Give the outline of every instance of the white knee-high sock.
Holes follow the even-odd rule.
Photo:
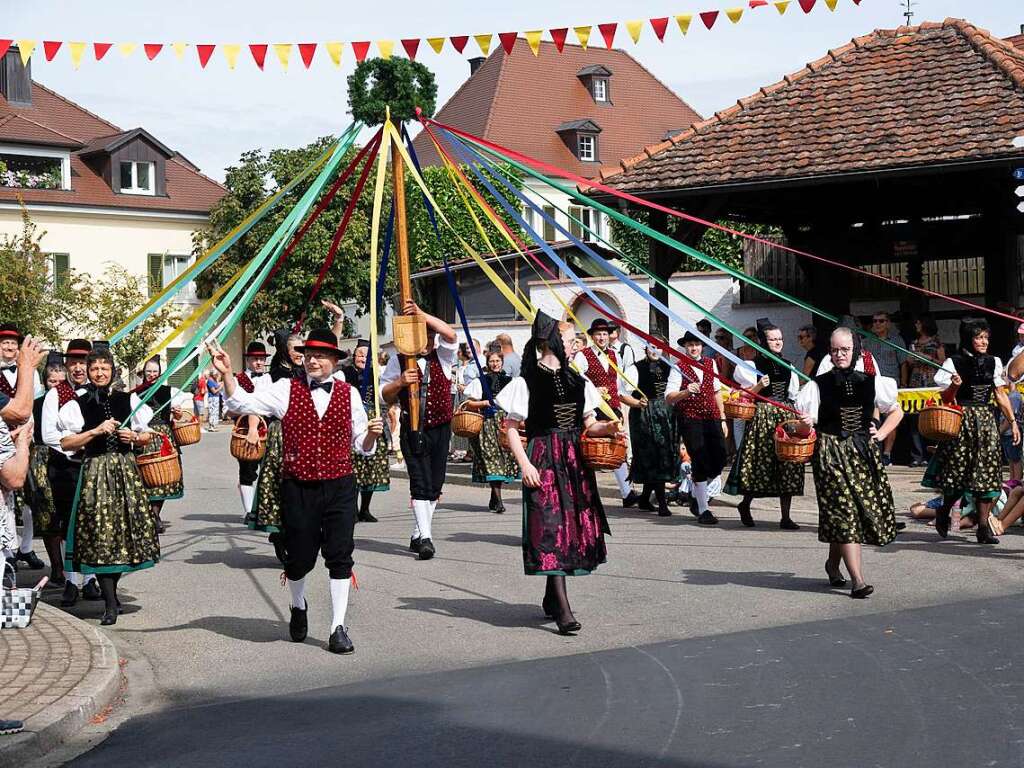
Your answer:
[[[431,502],[424,500],[413,500],[413,511],[416,523],[416,527],[419,537],[424,538],[431,538]]]
[[[304,595],[305,587],[305,577],[297,580],[288,580],[291,596],[291,606],[305,610],[307,605]]]
[[[619,487],[621,496],[623,499],[628,496],[632,489],[628,479],[628,465],[624,463],[614,470],[614,475]]]
[[[32,511],[27,505],[22,505],[22,515],[23,525],[20,546],[20,552],[26,554],[32,551],[34,535],[34,527]]]
[[[693,496],[697,503],[698,513],[703,513],[709,509],[709,502],[708,485],[707,481],[701,481],[692,483],[693,491]]]
[[[242,502],[243,512],[247,515],[252,512],[255,494],[255,487],[251,485],[243,485],[239,484],[239,489]]]
[[[351,578],[341,579],[330,578],[330,590],[332,603],[333,615],[331,629],[332,633],[339,626],[344,626],[344,622],[348,604]]]

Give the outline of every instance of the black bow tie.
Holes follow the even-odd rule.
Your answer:
[[[310,381],[309,384],[310,391],[312,392],[318,389],[321,389],[330,394],[332,390],[333,386],[333,382],[329,380],[321,382]]]
[[[17,373],[17,363],[13,364],[5,365],[0,365],[0,370],[8,370],[13,373]]]

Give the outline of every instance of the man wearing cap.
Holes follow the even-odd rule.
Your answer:
[[[57,351],[54,362],[62,362],[66,372],[65,380],[48,390],[42,401],[39,418],[39,436],[49,448],[47,475],[53,498],[54,515],[44,540],[51,563],[51,573],[57,572],[57,563],[61,563],[60,571],[66,580],[61,602],[62,607],[70,607],[77,603],[80,593],[90,600],[98,600],[102,597],[94,574],[89,574],[83,588],[83,576],[63,569],[62,546],[65,540],[83,459],[82,449],[69,451],[53,447],[60,445],[61,431],[58,427],[58,415],[61,408],[76,397],[83,394],[88,383],[86,359],[93,346],[87,339],[71,339],[63,356]]]
[[[248,394],[271,384],[271,378],[267,370],[268,353],[265,345],[260,340],[248,343],[244,356],[245,369],[235,375],[238,385]],[[238,460],[239,470],[239,488],[244,518],[248,518],[252,512],[259,465],[259,461]],[[259,417],[248,415],[247,422],[246,441],[254,443],[259,441]]]
[[[377,518],[370,512],[370,505],[375,492],[388,491],[390,487],[389,436],[386,431],[378,440],[375,452],[370,458],[357,455],[353,457],[355,473],[360,494],[360,503],[357,522],[378,522]],[[359,339],[350,365],[342,365],[342,373],[335,376],[343,376],[344,380],[359,391],[368,416],[375,416],[380,412],[374,400],[374,388],[368,366],[370,350],[370,342],[365,339]]]
[[[592,322],[588,332],[593,344],[578,352],[573,359],[574,366],[592,382],[620,418],[622,413],[618,382],[618,374],[611,364],[619,365],[619,358],[610,346],[610,333],[615,326],[603,318],[598,317]],[[633,507],[640,498],[633,492],[628,477],[628,465],[624,463],[613,472],[619,487],[623,507]],[[597,415],[598,420],[607,420],[606,416],[599,411]]]
[[[328,648],[332,653],[350,653],[355,649],[344,625],[352,573],[356,508],[356,488],[352,460],[353,452],[370,455],[384,426],[380,418],[368,419],[357,390],[334,377],[340,361],[347,355],[337,347],[337,338],[330,329],[313,329],[298,350],[303,356],[303,373],[246,393],[233,374],[230,357],[215,341],[210,345],[214,367],[223,374],[229,409],[236,413],[281,419],[283,442],[283,470],[280,490],[282,531],[279,549],[291,591],[290,639],[301,643],[307,636],[308,626],[305,578],[316,564],[318,553],[322,552],[329,572],[333,616]]]

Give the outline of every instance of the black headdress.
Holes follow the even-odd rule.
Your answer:
[[[560,362],[560,375],[565,376],[567,381],[576,379],[580,375],[569,368],[569,362],[559,329],[559,322],[542,311],[538,309],[531,330],[531,337],[524,347],[521,365],[521,373],[528,382],[537,371],[539,346],[544,343]]]

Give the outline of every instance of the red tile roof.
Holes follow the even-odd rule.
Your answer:
[[[859,37],[790,75],[668,141],[646,148],[643,153],[622,161],[620,167],[602,175],[609,185],[621,190],[640,193],[699,188],[767,180],[783,180],[1007,157],[1021,154],[1011,146],[1013,137],[1024,134],[1024,52],[963,20],[948,19],[944,22],[875,32]]]
[[[166,197],[118,194],[74,152],[99,139],[121,133],[121,129],[71,101],[33,81],[32,88],[32,104],[28,106],[10,104],[0,94],[0,143],[13,143],[60,146],[72,149],[71,162],[72,190],[17,189],[0,187],[0,202],[22,199],[28,203],[205,214],[226,192],[221,185],[197,171],[185,159],[169,158],[166,167]]]
[[[635,152],[637,146],[663,139],[669,131],[685,129],[701,116],[625,51],[566,44],[561,54],[552,42],[540,42],[539,55],[534,56],[526,40],[519,38],[510,56],[499,47],[438,111],[435,119],[592,179],[597,175],[601,164],[578,161],[555,130],[562,124],[579,120],[590,120],[600,126],[598,149],[601,163],[609,164]],[[609,82],[610,105],[596,104],[577,75],[584,67],[600,65],[612,72]],[[415,141],[416,151],[426,165],[440,162],[428,136],[420,134]]]
[[[1018,35],[1005,38],[1005,41],[1018,48],[1024,49],[1024,31]]]

